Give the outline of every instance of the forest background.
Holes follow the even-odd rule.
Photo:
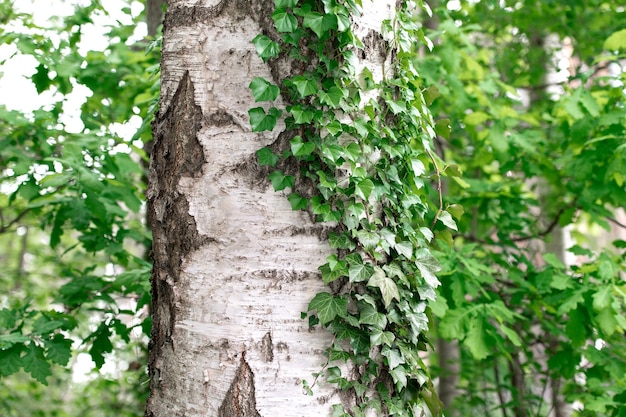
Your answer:
[[[565,2],[499,1],[430,3],[434,13],[418,22],[433,48],[420,48],[411,63],[422,78],[422,89],[436,122],[435,161],[414,161],[416,171],[433,164],[441,171],[428,187],[441,227],[433,227],[438,280],[442,282],[426,313],[433,348],[428,361],[449,415],[537,415],[626,416],[626,322],[625,247],[626,118],[623,65],[626,52],[626,6],[613,1],[582,0]],[[149,303],[150,234],[145,225],[145,172],[151,120],[158,98],[159,36],[147,36],[143,4],[129,1],[114,10],[109,2],[76,3],[69,14],[41,21],[17,8],[16,2],[2,1],[0,5],[0,40],[3,63],[28,55],[31,67],[21,69],[37,93],[47,98],[45,106],[15,110],[3,87],[0,111],[0,255],[4,267],[0,277],[0,416],[141,416],[147,394],[146,351],[151,322],[146,310]],[[83,37],[100,22],[106,22],[101,48],[89,48]]]

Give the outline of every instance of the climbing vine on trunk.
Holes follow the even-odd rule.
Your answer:
[[[417,48],[433,46],[422,32],[419,16],[431,12],[425,3],[401,2],[392,19],[384,20],[380,32],[367,34],[383,46],[375,51],[355,34],[353,20],[364,6],[357,0],[276,0],[272,16],[275,32],[258,35],[253,41],[261,58],[270,64],[287,58],[302,70],[277,84],[262,78],[254,78],[249,86],[257,102],[273,102],[280,97],[286,104],[285,113],[277,107],[258,107],[248,110],[253,131],[274,130],[280,117],[284,117],[285,131],[278,142],[257,152],[259,165],[271,167],[269,178],[276,191],[287,191],[293,210],[306,210],[318,221],[334,225],[328,236],[330,246],[336,250],[318,270],[330,290],[317,294],[310,302],[307,313],[310,326],[324,325],[334,336],[326,365],[311,381],[303,381],[305,391],[312,392],[318,382],[324,378],[349,394],[351,401],[335,405],[333,415],[363,415],[367,408],[383,414],[419,415],[427,408],[436,416],[442,411],[421,353],[427,350],[428,302],[434,301],[439,265],[429,248],[438,239],[450,240],[450,229],[457,229],[454,218],[463,214],[459,206],[443,207],[441,192],[441,176],[459,173],[441,162],[432,151],[432,142],[437,134],[448,135],[448,122],[435,124],[428,108],[437,95],[436,90],[425,88],[413,64]],[[370,53],[381,53],[382,73],[363,65]],[[423,45],[414,44],[415,39],[422,39]]]

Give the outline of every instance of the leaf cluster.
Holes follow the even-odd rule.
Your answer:
[[[82,51],[80,47],[85,27],[93,22],[94,16],[106,14],[107,8],[95,1],[83,6],[77,6],[73,15],[54,20],[48,28],[37,25],[28,14],[6,14],[21,19],[17,30],[0,30],[0,46],[15,47],[18,55],[30,56],[36,63],[30,78],[37,92],[51,97],[51,102],[29,113],[0,107],[0,159],[3,175],[0,181],[0,244],[5,268],[0,281],[5,296],[0,303],[0,374],[8,402],[12,384],[19,384],[22,377],[18,371],[22,369],[42,384],[47,384],[56,365],[72,367],[74,354],[83,350],[90,355],[97,369],[102,367],[107,356],[119,342],[129,343],[142,333],[149,334],[150,320],[146,318],[145,309],[149,299],[149,263],[144,260],[144,251],[150,244],[150,236],[143,223],[144,172],[141,160],[145,159],[144,142],[149,140],[149,115],[158,91],[158,83],[150,76],[158,62],[158,51],[146,53],[147,43],[130,44],[139,16],[132,16],[130,8],[124,10],[132,23],[111,27],[106,36],[109,44],[101,51]],[[79,90],[87,91],[79,112],[73,116],[81,127],[69,115],[68,95]],[[128,121],[139,116],[147,120],[134,136],[122,133]],[[118,381],[119,389],[124,390],[124,383]]]

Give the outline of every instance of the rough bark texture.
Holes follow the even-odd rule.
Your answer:
[[[296,69],[285,58],[263,64],[250,41],[260,32],[275,37],[271,17],[273,0],[170,0],[167,5],[162,56],[160,109],[153,126],[154,140],[147,195],[153,237],[153,327],[149,362],[151,388],[146,417],[218,416],[223,417],[330,416],[330,405],[343,401],[335,387],[324,384],[315,387],[313,397],[303,394],[302,380],[313,381],[312,374],[320,371],[325,361],[324,351],[332,339],[324,329],[311,329],[300,316],[316,293],[325,290],[317,269],[331,252],[326,240],[329,226],[314,223],[307,212],[293,212],[284,193],[275,193],[266,178],[268,171],[257,166],[255,152],[265,146],[281,147],[291,136],[278,125],[274,132],[250,133],[247,111],[256,105],[247,86],[256,75],[279,84]],[[371,21],[361,22],[361,33],[380,28],[381,19],[390,17],[392,6],[372,11]]]

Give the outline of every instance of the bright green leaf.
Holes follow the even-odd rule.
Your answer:
[[[596,311],[601,311],[609,307],[613,299],[612,293],[613,289],[613,285],[604,285],[599,287],[597,291],[592,295],[593,301],[593,309]]]
[[[344,298],[332,295],[326,292],[320,292],[309,302],[308,311],[316,310],[321,323],[324,325],[328,323],[337,317],[347,317],[347,307],[348,301]]]
[[[302,137],[296,136],[290,141],[292,154],[295,156],[307,156],[311,154],[315,149],[315,144],[311,142],[303,142]]]
[[[258,54],[263,60],[265,62],[271,58],[277,57],[280,49],[279,45],[268,37],[264,35],[258,34],[252,41],[256,49]]]
[[[482,319],[476,319],[471,321],[466,337],[463,342],[469,349],[473,357],[477,360],[482,360],[491,354],[492,350],[486,340],[486,335],[484,331],[484,323]]]
[[[269,178],[275,191],[283,190],[288,187],[293,187],[295,177],[290,175],[285,175],[281,170],[277,170],[269,173]]]
[[[611,51],[618,50],[626,50],[626,29],[622,29],[613,33],[605,40],[604,44],[604,48]]]
[[[295,31],[298,25],[297,18],[283,8],[277,8],[272,14],[272,18],[277,31],[283,33],[291,33]]]
[[[255,101],[255,102],[264,101],[271,101],[276,100],[280,92],[278,87],[270,83],[261,77],[256,77],[250,82],[249,87],[252,91]]]

